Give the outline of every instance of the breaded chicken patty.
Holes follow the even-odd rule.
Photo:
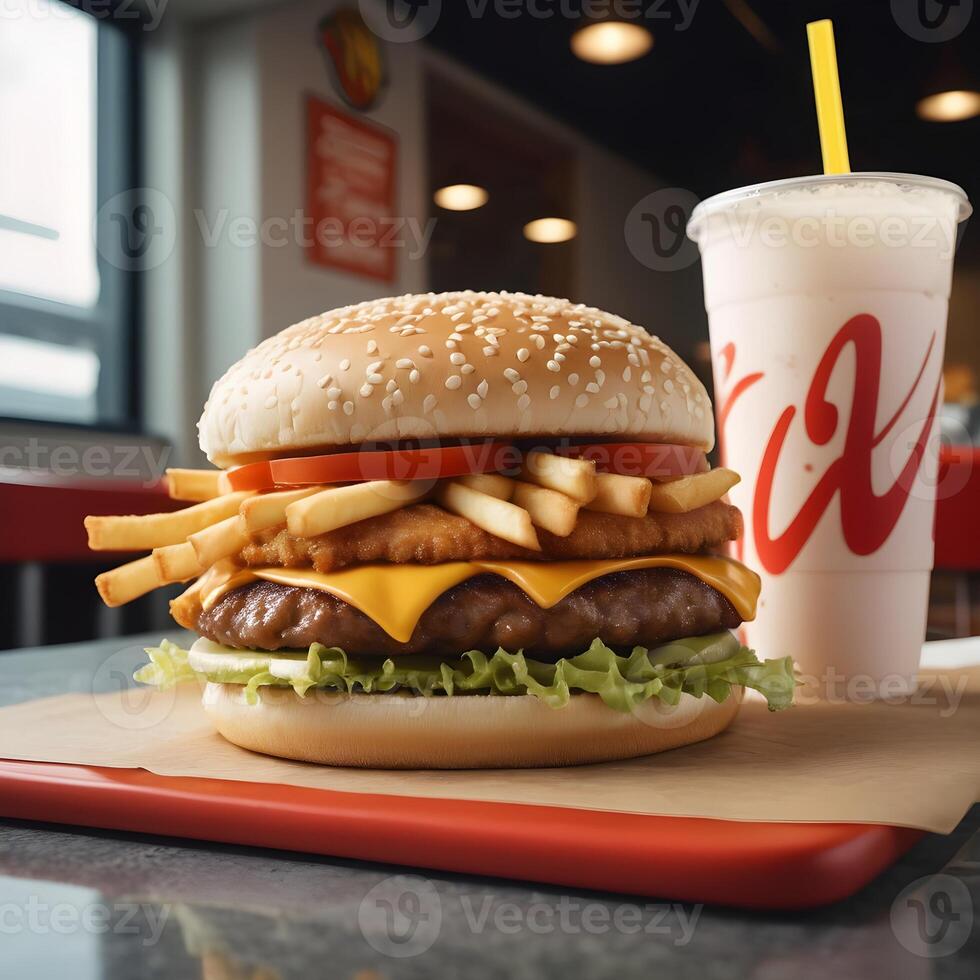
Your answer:
[[[642,519],[582,510],[572,533],[563,538],[537,528],[541,549],[538,553],[493,536],[465,519],[426,502],[310,538],[297,538],[281,528],[255,534],[240,554],[240,561],[251,567],[311,567],[323,573],[356,564],[375,562],[435,564],[451,561],[525,559],[561,560],[633,557],[667,552],[698,553],[737,538],[742,534],[742,518],[738,509],[719,500],[686,514],[650,513]]]

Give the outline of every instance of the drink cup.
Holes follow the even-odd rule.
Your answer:
[[[745,517],[745,534],[736,551],[763,579],[758,617],[746,627],[747,642],[766,657],[793,656],[811,691],[832,698],[902,697],[914,690],[927,612],[938,467],[938,423],[947,312],[958,223],[971,213],[964,191],[945,181],[911,175],[858,173],[783,180],[730,191],[702,202],[693,213],[687,232],[700,245],[714,375],[718,436],[724,462],[743,477],[730,495]]]

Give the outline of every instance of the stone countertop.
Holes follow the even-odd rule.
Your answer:
[[[980,812],[977,805],[949,837],[927,835],[903,859],[852,899],[824,909],[799,913],[755,913],[317,857],[301,854],[0,819],[0,975],[16,980],[39,978],[207,978],[213,980],[300,978],[575,977],[769,978],[802,977],[812,980],[883,977],[956,980],[980,975]],[[112,689],[142,660],[140,637],[0,654],[0,705],[55,693]]]

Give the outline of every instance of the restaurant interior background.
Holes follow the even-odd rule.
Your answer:
[[[848,0],[688,0],[604,5],[621,25],[610,29],[602,2],[450,0],[389,4],[347,0],[149,0],[68,5],[58,0],[2,0],[0,20],[0,584],[12,601],[0,623],[0,649],[120,634],[164,626],[166,597],[157,592],[121,610],[103,609],[90,579],[118,559],[86,555],[81,515],[159,510],[164,466],[201,464],[194,426],[212,380],[260,339],[312,314],[365,298],[425,290],[503,288],[567,296],[622,314],[664,338],[711,382],[697,249],[682,234],[693,201],[730,187],[820,171],[804,24],[820,16],[834,19],[854,169],[931,174],[953,180],[980,201],[980,13],[957,22],[963,8],[937,3],[932,26],[904,19],[902,4]],[[980,443],[980,232],[968,226],[961,238],[950,308],[943,426],[948,441],[963,447]],[[935,573],[929,632],[936,637],[980,633],[980,536],[972,537]],[[950,505],[980,512],[980,487],[974,475]],[[335,238],[317,245],[310,237],[310,218],[325,219]]]

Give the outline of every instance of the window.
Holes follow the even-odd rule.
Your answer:
[[[131,365],[131,272],[105,247],[114,231],[99,208],[131,186],[132,133],[130,106],[133,99],[130,42],[117,27],[56,0],[5,0],[0,29],[0,416],[91,424],[121,424],[130,417]]]

